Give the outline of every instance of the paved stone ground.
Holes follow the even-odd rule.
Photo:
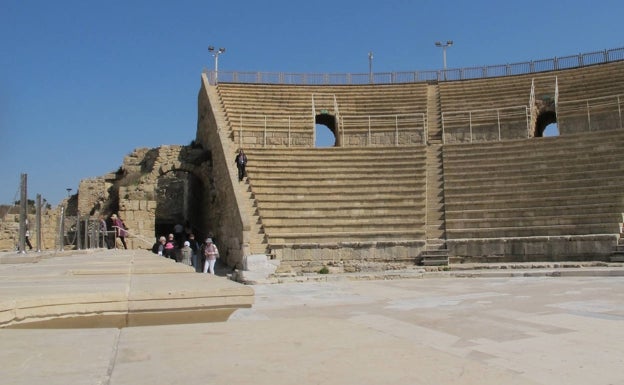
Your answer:
[[[463,278],[425,274],[422,278],[387,280],[350,280],[334,277],[334,281],[255,285],[255,303],[251,309],[237,309],[228,322],[107,329],[0,330],[0,376],[2,384],[272,384],[508,384],[579,385],[624,384],[624,280],[606,268],[560,277],[544,274],[532,276],[489,276]]]

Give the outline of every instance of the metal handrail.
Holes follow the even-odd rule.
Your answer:
[[[451,81],[509,76],[561,70],[619,61],[624,60],[624,47],[612,49],[578,54],[563,57],[507,64],[439,70],[412,71],[373,73],[318,73],[306,74],[302,73],[268,72],[218,71],[218,82],[239,83],[313,85],[374,84],[389,84],[440,81]],[[217,71],[205,69],[203,71],[212,85],[217,83]]]

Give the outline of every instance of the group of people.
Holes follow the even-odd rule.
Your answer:
[[[128,235],[128,229],[122,219],[114,213],[107,219],[104,215],[100,215],[100,231],[105,246],[109,249],[117,248],[117,240],[119,240],[124,249],[127,249],[126,238]]]
[[[219,257],[219,252],[214,240],[214,236],[210,233],[202,244],[197,241],[187,220],[186,225],[176,224],[172,232],[166,237],[161,235],[151,249],[154,253],[194,267],[197,272],[215,274],[215,267],[216,261]],[[116,213],[107,218],[103,215],[100,216],[100,230],[104,244],[108,249],[117,248],[118,239],[125,250],[127,249],[126,238],[128,234],[128,229],[122,219]],[[240,148],[235,160],[238,171],[238,177],[241,182],[246,175],[246,165],[248,160],[244,150]],[[29,246],[28,235],[26,239]]]
[[[174,233],[170,233],[167,237],[161,235],[157,242],[152,246],[152,251],[159,255],[187,265],[193,266],[196,272],[215,274],[215,266],[216,262],[219,257],[219,252],[211,233],[201,245],[196,239],[192,232],[186,233],[177,238],[177,224],[174,228]]]

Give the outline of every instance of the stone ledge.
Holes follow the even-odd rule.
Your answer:
[[[132,326],[225,321],[233,311],[239,308],[249,308],[253,303],[254,293],[252,289],[224,278],[205,274],[196,274],[193,269],[147,252],[138,250],[102,250],[48,258],[32,264],[0,264],[0,319],[0,327],[21,328],[125,327]]]

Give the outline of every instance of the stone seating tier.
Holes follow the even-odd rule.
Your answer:
[[[507,77],[444,82],[385,85],[325,86],[222,83],[215,87],[226,122],[224,126],[236,146],[243,146],[250,157],[246,188],[259,226],[270,251],[282,259],[299,263],[326,258],[372,258],[384,251],[391,257],[418,255],[427,237],[434,237],[440,250],[445,244],[453,257],[496,254],[506,255],[510,258],[603,256],[617,237],[624,207],[620,174],[624,167],[619,155],[624,139],[624,131],[615,131],[614,117],[593,113],[592,132],[583,128],[584,111],[578,106],[561,107],[557,116],[563,136],[555,138],[527,138],[531,84],[535,84],[535,100],[551,103],[558,83],[560,102],[624,94],[624,61],[573,69]],[[404,145],[393,148],[390,125],[376,123],[355,128],[359,133],[330,149],[312,149],[316,113],[335,114],[333,95],[336,99],[340,116],[376,114],[425,113],[424,126],[439,139],[428,146]],[[442,131],[442,113],[472,111],[472,133],[464,129],[464,115],[443,122],[457,132]],[[253,115],[265,115],[283,119],[290,118],[290,128],[279,122],[270,123],[266,133],[263,121],[244,120]],[[476,111],[518,106],[493,117]],[[426,153],[440,138],[449,140],[427,158]],[[248,137],[240,136],[240,115],[243,119],[243,131],[254,131]],[[312,112],[312,94],[318,95],[316,109]],[[282,134],[274,134],[275,124],[282,126]],[[449,144],[474,139],[474,143]],[[500,126],[492,126],[499,116]],[[499,129],[503,140],[497,142]],[[377,135],[384,139],[369,141]],[[286,141],[285,130],[291,130]]]
[[[624,187],[624,183],[616,170],[624,170],[624,161],[618,153],[624,141],[624,131],[610,131],[601,136],[588,136],[574,135],[550,138],[493,143],[489,146],[482,144],[445,146],[444,158],[445,178],[446,224],[449,238],[487,238],[597,234],[618,234],[624,207],[620,194]]]
[[[337,245],[346,242],[362,242],[379,247],[378,242],[398,241],[403,248],[417,240],[417,248],[423,244],[425,220],[425,177],[426,159],[424,146],[413,147],[340,149],[278,148],[251,148],[246,151],[249,161],[247,168],[249,188],[270,248],[278,253],[290,248],[307,244],[313,248],[329,245],[337,252]],[[282,259],[294,263],[302,263],[308,258],[296,253],[280,255]],[[330,251],[325,258],[336,258]]]

